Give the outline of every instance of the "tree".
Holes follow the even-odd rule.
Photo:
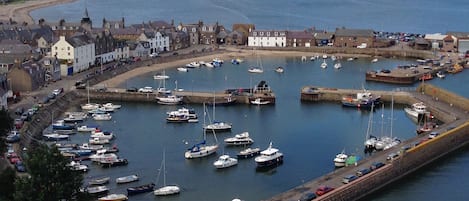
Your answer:
[[[0,153],[5,153],[6,151],[6,145],[5,140],[4,140],[8,133],[13,127],[13,120],[7,110],[3,109],[1,109],[0,112]]]
[[[10,167],[6,167],[3,171],[0,172],[0,201],[3,200],[13,200],[13,195],[15,191],[14,181],[15,183],[16,174],[15,170]]]
[[[28,156],[25,160],[26,167],[30,176],[26,177],[20,177],[16,182],[16,191],[13,198],[18,201],[38,201],[61,200],[75,200],[79,201],[84,200],[89,200],[87,194],[80,191],[83,181],[83,177],[81,173],[73,170],[67,166],[68,160],[55,147],[51,148],[46,145],[41,144],[33,149],[28,150]]]

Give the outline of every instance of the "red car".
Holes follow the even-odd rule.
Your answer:
[[[316,191],[316,195],[321,196],[335,189],[333,187],[325,186],[320,186]]]
[[[12,164],[16,164],[16,162],[21,160],[16,154],[12,154],[9,159],[9,162]]]

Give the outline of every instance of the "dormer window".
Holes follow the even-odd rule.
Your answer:
[[[206,31],[206,26],[203,26],[202,29],[202,31]]]
[[[192,29],[192,32],[196,32],[196,28],[194,26]]]
[[[276,37],[280,34],[278,32],[274,32],[274,36],[276,36]]]
[[[209,29],[209,31],[213,31],[213,27],[210,26]]]
[[[257,36],[257,32],[252,32],[253,34],[253,36]]]
[[[187,30],[186,27],[183,27],[182,30],[184,32],[188,31]]]
[[[270,32],[268,32],[266,33],[269,38],[270,36]]]
[[[264,32],[259,32],[259,34],[260,36],[264,36]]]

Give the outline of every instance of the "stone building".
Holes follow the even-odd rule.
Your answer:
[[[315,46],[315,41],[313,36],[312,33],[306,30],[302,31],[287,31],[286,38],[286,46],[289,47],[310,47]]]
[[[355,29],[337,28],[336,31],[334,35],[334,40],[333,45],[336,47],[341,47],[354,48],[358,47],[363,44],[367,44],[366,45],[367,48],[371,47],[375,47],[373,43],[375,38],[374,35],[374,31],[370,29]]]
[[[7,74],[7,78],[10,84],[12,91],[17,91],[22,92],[33,91],[37,89],[45,84],[45,71],[42,66],[35,62],[30,60],[25,62],[16,61],[14,65]]]

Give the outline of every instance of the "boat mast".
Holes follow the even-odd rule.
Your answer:
[[[371,124],[372,124],[373,113],[374,107],[374,103],[372,102],[371,108],[370,112],[371,111],[369,118],[367,130],[366,134],[366,138],[365,141],[369,139],[370,135],[371,131],[372,133],[372,128]]]
[[[393,119],[394,121],[393,116],[393,104],[394,98],[393,100],[393,96],[392,94],[391,107],[391,120],[390,125],[391,123],[390,127],[391,125],[390,131],[390,135],[392,139],[393,129],[392,131],[393,127]]]
[[[163,166],[162,164],[163,168],[163,186],[166,186],[166,177],[165,162],[165,150],[163,153]]]

